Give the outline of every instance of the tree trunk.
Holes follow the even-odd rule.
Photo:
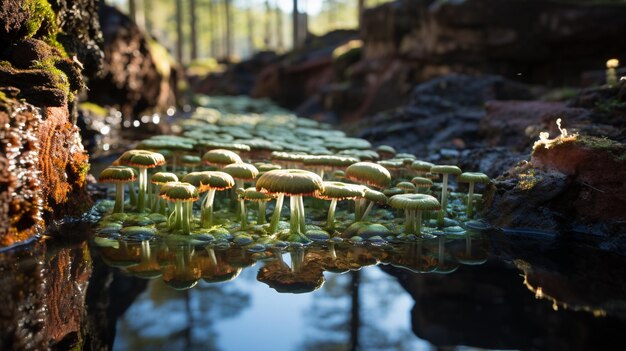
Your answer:
[[[293,48],[296,49],[299,47],[299,37],[300,39],[299,30],[299,17],[298,4],[298,0],[293,0],[293,7],[292,20],[293,34],[292,32],[293,38]]]
[[[176,31],[177,35],[176,50],[177,59],[179,64],[182,64],[183,60],[183,40],[184,42],[183,33],[183,29],[182,25],[183,17],[183,0],[176,0]]]
[[[214,0],[210,0],[208,4],[208,16],[210,35],[210,53],[211,57],[215,58],[219,56],[219,35],[218,31],[219,26],[217,24],[217,16],[215,16],[215,5]]]
[[[189,5],[190,27],[190,60],[193,61],[198,58],[198,51],[197,30],[197,22],[195,14],[197,9],[196,6],[196,0],[189,0]]]
[[[275,3],[276,19],[276,30],[277,40],[276,45],[278,50],[282,50],[284,48],[283,23],[283,13],[279,5]]]
[[[265,18],[264,39],[263,37],[264,48],[268,51],[270,47],[271,29],[271,23],[272,11],[271,6],[269,0],[265,0]]]
[[[253,6],[251,1],[248,1],[248,4],[246,10],[247,22],[248,42],[249,56],[253,55],[255,51],[254,42],[254,21],[253,17],[252,8]]]
[[[224,0],[225,35],[224,39],[225,41],[225,58],[229,61],[232,54],[232,19],[231,6],[232,0]]]
[[[357,11],[358,11],[357,15],[358,21],[358,27],[360,30],[362,23],[362,19],[363,13],[365,9],[365,0],[358,0],[358,6]]]

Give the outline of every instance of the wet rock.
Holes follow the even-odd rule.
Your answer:
[[[101,3],[98,13],[102,29],[104,41],[103,47],[104,55],[104,62],[102,73],[96,78],[90,81],[90,90],[88,96],[88,100],[102,106],[112,106],[117,108],[126,116],[136,116],[146,110],[161,110],[175,104],[175,90],[178,72],[173,61],[166,50],[139,28],[131,19],[115,8]]]
[[[411,96],[411,100],[406,106],[393,111],[382,113],[359,123],[356,130],[351,131],[356,135],[369,140],[375,144],[388,144],[401,151],[413,153],[419,157],[426,157],[443,149],[461,149],[482,146],[479,137],[479,126],[485,114],[484,105],[486,101],[504,99],[530,99],[532,95],[526,86],[495,76],[487,76],[477,77],[465,75],[447,75],[416,86]]]
[[[626,224],[626,189],[623,180],[626,175],[626,148],[623,144],[606,139],[582,136],[553,143],[547,147],[540,145],[533,152],[531,162],[518,165],[496,179],[485,195],[485,218],[491,223],[497,226],[530,228],[564,233],[573,231],[606,237],[623,235]]]

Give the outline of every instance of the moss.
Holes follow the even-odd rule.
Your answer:
[[[626,161],[626,146],[623,144],[605,137],[602,138],[589,136],[581,136],[577,138],[577,142],[585,147],[597,150],[601,150],[606,152],[612,155],[614,159],[621,162]]]
[[[0,92],[0,111],[9,112],[10,112],[10,101],[6,94],[1,91]]]
[[[22,5],[25,10],[29,12],[30,18],[26,25],[28,29],[27,37],[32,37],[36,35],[45,38],[55,36],[59,31],[56,20],[56,16],[49,2],[45,0],[26,0]]]
[[[67,97],[70,102],[74,100],[74,95],[70,87],[70,83],[68,77],[66,73],[55,66],[58,58],[51,58],[44,60],[40,61],[36,61],[32,68],[36,69],[40,69],[48,71],[54,76],[55,80],[55,85],[58,89],[62,90]]]
[[[90,113],[91,114],[96,115],[94,116],[105,117],[109,115],[108,110],[103,107],[94,103],[90,102],[83,102],[79,104],[79,108]]]
[[[518,182],[515,187],[518,190],[528,191],[533,189],[537,185],[542,178],[536,174],[535,169],[531,168],[521,172],[517,175],[518,179]]]
[[[612,98],[598,101],[595,105],[595,109],[597,112],[610,114],[617,111],[622,111],[626,110],[626,101],[621,101],[615,97]]]

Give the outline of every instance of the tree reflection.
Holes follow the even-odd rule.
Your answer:
[[[118,324],[118,329],[120,333],[115,349],[122,350],[217,350],[217,333],[214,328],[218,321],[235,317],[249,306],[251,298],[248,293],[240,290],[234,285],[223,285],[200,282],[194,289],[180,290],[175,290],[169,287],[161,280],[152,280],[148,289],[128,311]]]

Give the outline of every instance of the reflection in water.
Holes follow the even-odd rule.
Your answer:
[[[624,339],[621,334],[626,328],[626,280],[623,272],[625,258],[580,245],[524,239],[491,233],[487,236],[435,238],[397,246],[353,245],[334,243],[297,249],[251,252],[240,247],[219,247],[173,242],[96,240],[98,247],[90,251],[86,243],[66,245],[42,242],[0,253],[0,302],[0,349],[108,349],[116,339],[114,349],[156,350],[203,349],[385,350],[408,349],[446,348],[464,345],[482,348],[556,350],[607,349]],[[280,294],[276,292],[300,293],[314,290],[312,294]]]

